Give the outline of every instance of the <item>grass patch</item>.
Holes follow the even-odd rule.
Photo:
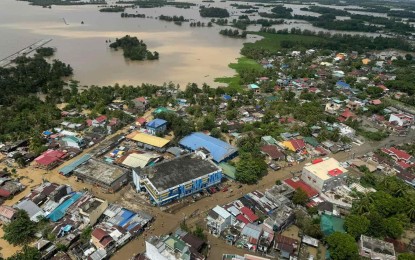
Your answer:
[[[235,70],[237,74],[231,77],[223,77],[215,78],[215,82],[223,83],[228,85],[228,88],[232,90],[241,91],[243,88],[240,73],[245,70],[256,70],[260,71],[264,69],[262,67],[259,63],[252,59],[250,59],[246,57],[239,57],[237,63],[231,63],[227,66]]]

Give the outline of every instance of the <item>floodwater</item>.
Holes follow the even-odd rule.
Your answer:
[[[232,69],[228,68],[228,64],[235,61],[244,42],[256,40],[260,38],[249,34],[247,39],[236,39],[222,36],[217,32],[224,27],[217,26],[211,27],[191,27],[186,22],[181,26],[155,19],[160,15],[182,15],[188,19],[207,23],[210,19],[199,17],[199,6],[194,6],[189,9],[181,9],[169,6],[158,8],[134,9],[128,8],[125,12],[145,14],[150,18],[121,18],[119,13],[102,13],[98,11],[99,7],[91,5],[79,6],[54,6],[50,9],[30,5],[26,2],[11,0],[0,0],[0,59],[5,57],[37,41],[44,39],[53,39],[47,46],[55,47],[57,51],[54,58],[59,59],[70,64],[74,69],[74,79],[80,81],[81,85],[112,85],[116,83],[128,85],[139,85],[143,83],[161,84],[165,82],[172,82],[183,86],[190,82],[201,84],[205,82],[213,86],[219,86],[214,81],[215,77],[231,76],[235,73]],[[150,51],[156,51],[160,53],[160,59],[156,61],[131,61],[123,57],[122,50],[116,51],[110,49],[106,40],[114,41],[118,37],[122,37],[127,34],[136,36],[147,44]],[[303,21],[288,20],[285,24],[275,26],[276,30],[293,27],[318,31],[323,30]],[[231,2],[203,3],[197,0],[198,5],[209,5],[227,8],[231,14],[230,20],[236,18],[243,11],[230,6]],[[292,8],[295,14],[319,15],[314,13],[298,10],[305,5],[286,5]],[[261,26],[249,26],[249,30],[259,30]],[[269,12],[269,8],[260,7],[260,11]],[[256,14],[250,19],[256,19],[260,17]],[[110,0],[108,4],[114,4],[116,0]]]

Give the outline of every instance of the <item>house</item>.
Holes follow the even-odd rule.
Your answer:
[[[345,82],[343,81],[337,81],[336,83],[336,87],[342,89],[347,90],[351,88],[351,86]]]
[[[305,149],[306,147],[306,145],[303,139],[290,139],[292,140],[284,141],[283,144],[287,149],[292,151],[295,152],[299,152]]]
[[[247,86],[249,87],[247,88],[255,93],[259,93],[260,91],[260,87],[256,84],[250,84]]]
[[[290,207],[288,205],[284,204],[277,208],[269,214],[269,218],[265,219],[263,225],[266,226],[272,230],[276,232],[278,232],[282,231],[288,227],[293,223],[295,219],[294,210]]]
[[[339,122],[344,122],[350,119],[350,120],[354,120],[356,118],[355,114],[351,112],[349,108],[346,108],[344,112],[337,118]]]
[[[103,115],[100,116],[96,118],[91,121],[87,121],[88,125],[91,126],[96,127],[105,126],[107,120],[107,116]],[[88,124],[90,123],[91,125]]]
[[[177,236],[169,235],[159,237],[153,236],[146,240],[146,251],[144,257],[138,259],[149,260],[171,260],[176,259],[191,260],[203,260],[206,258],[196,250],[190,242],[190,244],[184,241],[184,239]]]
[[[115,242],[109,234],[105,231],[100,228],[96,228],[92,231],[91,236],[91,240],[93,245],[98,249],[105,249],[107,252],[115,246]]]
[[[342,107],[340,103],[330,102],[328,102],[325,106],[325,112],[330,113],[328,114],[333,114],[337,113],[338,110]]]
[[[26,211],[31,221],[37,222],[39,221],[39,217],[45,217],[46,215],[46,213],[39,207],[33,202],[30,200],[27,199],[20,202],[14,206],[15,208],[24,210],[25,211]]]
[[[370,104],[374,105],[378,105],[382,104],[382,101],[379,99],[374,99],[376,100],[372,100],[371,99]]]
[[[4,224],[10,223],[11,221],[15,219],[17,211],[17,210],[9,206],[3,205],[1,205],[0,208],[0,221]]]
[[[234,216],[222,207],[221,206],[217,206],[212,209],[209,212],[206,219],[207,223],[207,226],[211,234],[215,236],[219,237],[222,232],[229,226],[234,224],[235,222]]]
[[[251,223],[252,223],[258,220],[259,218],[252,210],[245,206],[240,209],[241,214],[245,217],[243,218],[245,218]]]
[[[261,142],[265,145],[273,145],[277,144],[277,141],[271,136],[262,136],[261,138]]]
[[[308,198],[310,198],[317,197],[319,194],[319,192],[315,189],[297,177],[292,177],[294,178],[285,179],[283,182],[294,190],[300,189],[307,193]]]
[[[390,147],[392,148],[382,148],[381,151],[386,154],[387,154],[392,157],[395,161],[400,162],[404,162],[408,164],[414,164],[415,162],[415,160],[411,155],[404,151],[396,148],[394,147]]]
[[[246,225],[245,225],[241,232],[241,235],[247,243],[251,245],[252,247],[251,246],[252,251],[256,251],[260,238],[261,237],[263,233],[262,227],[260,224],[259,226],[249,223]]]
[[[273,145],[266,145],[261,147],[261,152],[267,155],[271,161],[272,160],[278,161],[281,160],[285,160],[285,154],[281,151],[279,150],[277,146]]]
[[[394,113],[392,114],[391,114],[389,119],[389,123],[397,125],[401,127],[410,127],[414,122],[414,117],[411,115],[403,113]]]
[[[146,111],[149,107],[149,103],[146,99],[145,97],[139,97],[137,98],[132,100],[134,107],[137,111],[142,113]]]
[[[142,127],[145,126],[146,122],[147,122],[145,118],[144,117],[141,117],[137,118],[135,122],[136,126]]]
[[[274,248],[278,251],[280,251],[280,256],[285,259],[290,259],[291,256],[295,256],[295,253],[298,249],[298,241],[292,238],[281,235],[283,234],[278,234],[275,239],[275,241]]]
[[[163,135],[166,131],[168,122],[167,121],[162,119],[157,118],[151,121],[146,124],[146,128],[149,133],[153,135]]]
[[[79,149],[83,148],[85,145],[83,139],[75,136],[65,136],[67,137],[63,137],[61,141],[62,146],[67,147],[73,147]]]
[[[82,204],[79,208],[79,213],[82,217],[85,223],[88,225],[94,226],[98,219],[106,209],[108,206],[108,202],[97,198],[92,198],[94,199],[89,200]]]
[[[66,158],[67,154],[62,151],[56,150],[48,150],[34,160],[36,162],[36,166],[40,168],[49,170],[52,169],[63,162]]]
[[[359,254],[360,256],[374,260],[396,260],[397,258],[395,252],[394,245],[391,243],[370,237],[362,235],[361,235],[359,243]]]

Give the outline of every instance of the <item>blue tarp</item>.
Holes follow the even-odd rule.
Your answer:
[[[350,88],[350,85],[343,81],[337,81],[336,84],[336,86],[343,88]]]
[[[49,131],[47,130],[43,132],[43,135],[48,136],[52,134],[53,133]]]
[[[226,94],[222,95],[222,98],[225,100],[230,100],[231,98],[231,96]]]
[[[121,216],[122,220],[117,224],[120,226],[124,226],[135,214],[135,213],[125,209],[123,209],[123,212]]]
[[[184,147],[191,150],[196,150],[200,148],[204,148],[208,150],[212,156],[214,161],[218,163],[230,157],[237,153],[237,149],[231,145],[221,140],[207,135],[199,132],[195,132],[187,136],[180,140],[179,144]]]

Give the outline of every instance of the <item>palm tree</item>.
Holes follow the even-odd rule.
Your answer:
[[[411,221],[415,221],[415,207],[413,204],[412,206],[408,208],[407,214],[408,216],[411,220]]]

